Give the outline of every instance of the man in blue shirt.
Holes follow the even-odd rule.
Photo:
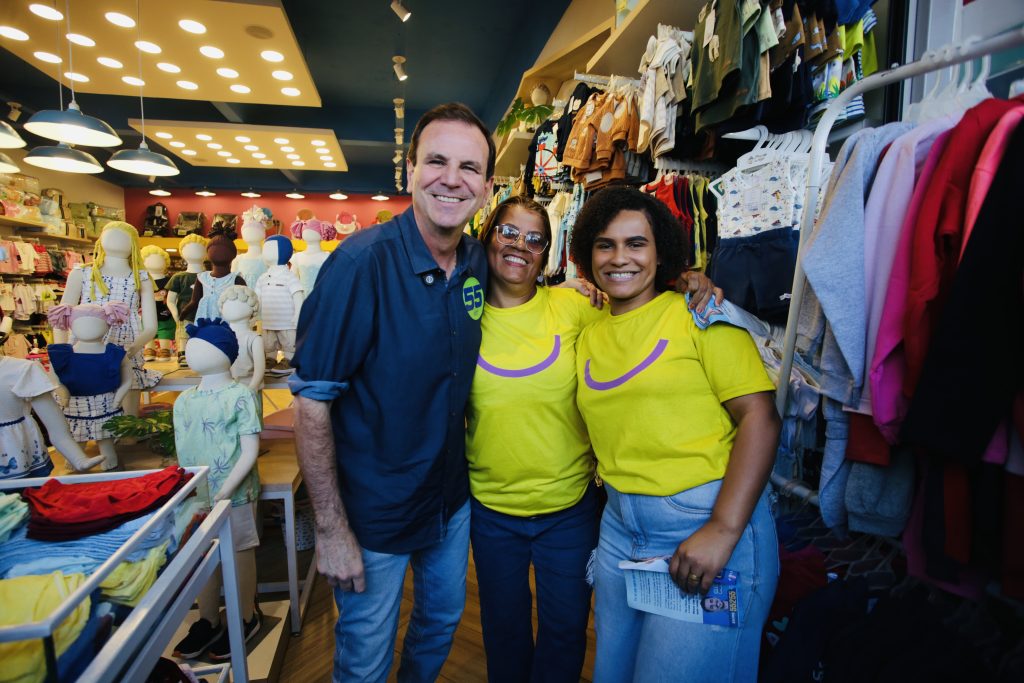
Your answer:
[[[490,194],[495,156],[493,141],[485,125],[463,104],[445,104],[431,110],[420,119],[411,140],[407,165],[413,207],[389,222],[351,236],[327,259],[299,317],[293,381],[298,458],[314,506],[319,570],[332,583],[340,615],[336,628],[335,681],[385,681],[392,661],[405,571],[411,562],[415,585],[414,605],[403,648],[399,681],[435,681],[448,652],[464,606],[469,537],[468,479],[465,458],[464,410],[478,354],[487,265],[481,245],[461,231]]]

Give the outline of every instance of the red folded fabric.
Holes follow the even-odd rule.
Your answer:
[[[40,488],[24,490],[23,495],[29,506],[31,520],[45,524],[80,524],[128,515],[139,516],[165,500],[192,476],[178,466],[169,466],[163,470],[139,477],[112,481],[76,484],[64,484],[56,480],[50,480]]]

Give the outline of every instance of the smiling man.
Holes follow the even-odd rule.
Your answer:
[[[324,262],[314,290],[301,309],[291,389],[295,395],[295,431],[299,461],[315,510],[318,569],[332,585],[340,614],[336,628],[334,681],[386,681],[391,666],[406,567],[412,565],[415,587],[413,610],[404,643],[398,681],[435,681],[446,657],[464,605],[469,533],[468,477],[466,468],[464,411],[478,354],[487,268],[482,246],[461,231],[491,192],[495,149],[487,127],[463,104],[444,104],[424,114],[412,135],[407,164],[413,206],[394,220],[350,237]]]

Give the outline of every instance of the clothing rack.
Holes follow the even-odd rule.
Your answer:
[[[829,103],[815,130],[810,155],[807,186],[800,226],[798,250],[792,288],[792,295],[786,327],[776,400],[776,406],[780,415],[784,415],[789,393],[789,379],[791,375],[799,315],[804,293],[806,278],[801,263],[806,242],[813,228],[822,171],[830,131],[850,100],[861,94],[932,72],[998,52],[1024,45],[1024,28],[1019,28],[979,42],[976,38],[969,38],[950,50],[940,50],[937,54],[874,74],[848,87]],[[781,491],[817,504],[817,493],[802,482],[795,481],[773,472],[770,480]]]
[[[588,84],[603,87],[608,87],[612,78],[616,78],[623,83],[628,83],[635,86],[639,86],[639,80],[625,77],[611,76],[603,76],[577,72],[574,71],[574,80]]]
[[[658,157],[654,159],[654,168],[659,171],[693,172],[708,175],[717,175],[725,172],[729,169],[726,165],[718,162],[706,162],[674,159],[666,157]]]

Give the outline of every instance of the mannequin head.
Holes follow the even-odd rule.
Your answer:
[[[297,221],[291,225],[291,233],[293,238],[300,239],[308,243],[335,239],[337,235],[337,231],[334,225],[326,221],[320,221],[314,218],[306,221]]]
[[[142,259],[140,253],[138,232],[134,227],[124,221],[111,221],[104,226],[100,238],[95,245],[93,254],[94,258],[90,272],[90,284],[95,295],[96,289],[105,296],[109,291],[102,278],[102,268],[108,256],[112,258],[120,258],[128,260],[134,277],[136,291],[140,290],[141,284],[139,273],[142,268]]]
[[[78,340],[89,342],[99,341],[104,337],[111,326],[122,324],[127,321],[129,314],[128,305],[118,300],[101,305],[93,304],[82,304],[75,306],[63,304],[53,307],[47,314],[51,327],[62,330],[70,330]]]
[[[269,266],[282,265],[287,264],[292,255],[293,251],[290,240],[282,235],[275,235],[270,237],[264,242],[262,256],[264,262]]]
[[[203,319],[187,326],[186,330],[190,338],[185,347],[186,359],[190,368],[200,375],[206,375],[230,372],[230,368],[238,355],[238,344],[234,333],[228,325],[219,318],[213,320]]]
[[[237,285],[231,285],[220,295],[218,303],[223,319],[229,323],[247,323],[259,312],[259,300],[256,292],[247,286]]]
[[[237,255],[237,249],[233,241],[224,234],[214,236],[210,239],[207,245],[206,250],[207,257],[214,266],[229,267],[231,262]]]
[[[202,264],[206,256],[206,247],[209,240],[199,234],[192,233],[183,238],[179,243],[178,247],[178,251],[186,262],[191,265]]]
[[[251,208],[243,212],[243,223],[241,233],[242,238],[250,247],[254,246],[258,247],[265,238],[266,234],[266,223],[270,218],[270,213],[254,204]]]
[[[148,245],[140,250],[140,254],[143,260],[143,264],[146,271],[152,274],[157,274],[161,275],[166,274],[170,266],[170,257],[168,253],[161,248],[154,245]]]

